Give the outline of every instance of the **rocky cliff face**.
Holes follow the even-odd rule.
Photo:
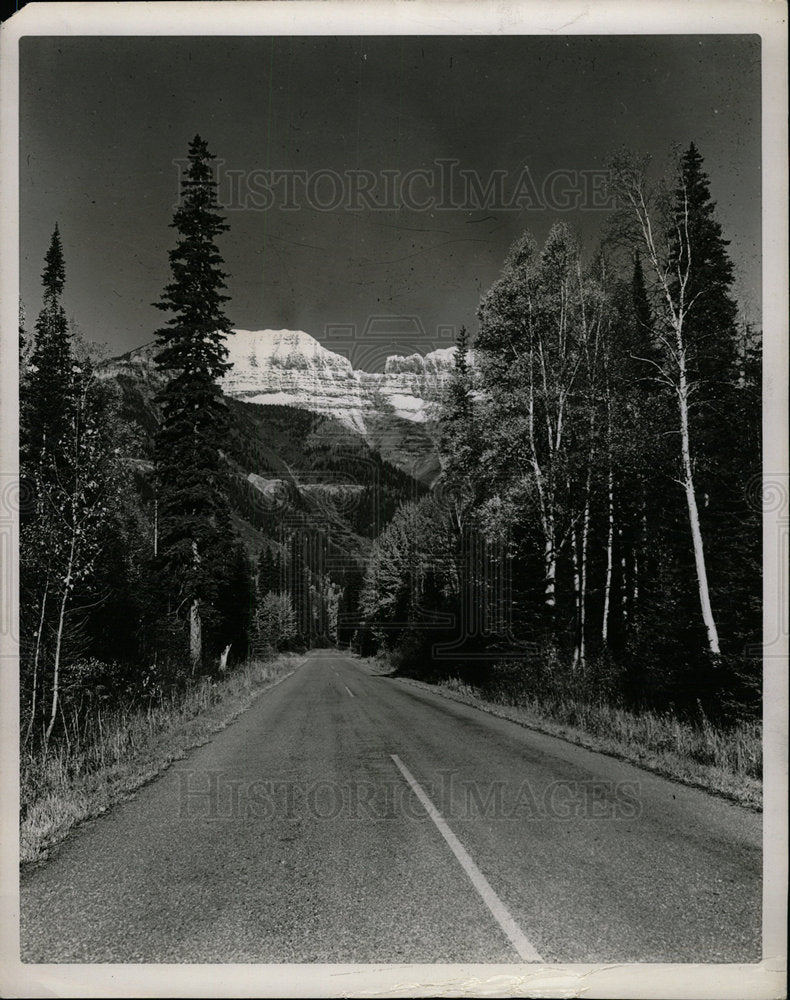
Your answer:
[[[237,330],[228,338],[229,360],[232,365],[221,386],[228,396],[257,405],[287,405],[334,417],[346,427],[363,436],[384,458],[426,483],[431,483],[440,469],[434,441],[435,404],[451,372],[455,347],[441,349],[425,355],[388,357],[383,374],[354,370],[347,359],[328,350],[304,331],[268,330],[255,331]],[[162,382],[153,362],[157,346],[149,344],[104,364],[103,375],[121,375],[146,382],[152,389]]]
[[[452,347],[426,356],[392,357],[387,360],[384,374],[354,370],[347,359],[328,350],[304,331],[274,330],[250,331],[238,330],[228,339],[229,359],[233,366],[222,384],[226,394],[254,403],[290,405],[332,415],[359,433],[367,435],[382,414],[413,422],[424,423],[429,419],[429,404],[434,401],[452,366]]]

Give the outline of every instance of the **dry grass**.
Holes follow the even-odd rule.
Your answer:
[[[227,678],[215,683],[205,679],[188,690],[165,697],[145,710],[119,709],[95,716],[88,726],[74,727],[68,738],[33,753],[23,750],[20,759],[20,863],[39,861],[79,823],[103,813],[166,769],[172,761],[183,758],[188,750],[203,743],[243,712],[259,693],[280,680],[301,663],[302,658],[292,654],[282,654],[270,662],[253,661],[233,671]]]
[[[455,677],[434,685],[413,681],[409,682],[441,691],[445,696],[537,730],[599,752],[606,753],[686,784],[702,788],[757,811],[762,809],[762,724],[758,721],[744,722],[727,729],[719,729],[702,715],[700,724],[683,723],[669,713],[631,712],[602,703],[589,704],[567,697],[544,701],[526,697],[491,696]]]

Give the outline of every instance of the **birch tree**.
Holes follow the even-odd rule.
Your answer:
[[[578,322],[580,349],[583,359],[584,393],[587,411],[586,442],[586,467],[584,475],[580,565],[578,581],[577,630],[573,662],[581,667],[585,665],[587,641],[587,608],[589,565],[589,549],[593,493],[593,480],[599,476],[600,442],[602,400],[605,407],[610,311],[606,288],[606,266],[603,259],[598,260],[588,275],[583,276],[580,259],[576,259],[579,311]]]
[[[687,180],[680,165],[677,172],[679,210],[673,212],[650,187],[646,174],[648,162],[625,154],[612,161],[612,177],[614,190],[630,214],[638,240],[652,271],[660,310],[656,333],[661,352],[659,360],[641,359],[653,368],[655,378],[673,394],[677,404],[677,425],[679,444],[679,477],[677,481],[684,493],[695,565],[700,611],[707,638],[707,648],[715,661],[721,653],[718,631],[711,602],[704,540],[702,535],[694,474],[695,443],[691,435],[690,405],[699,383],[690,375],[688,325],[702,289],[694,290],[690,284],[694,259],[694,248],[690,228],[690,204]]]
[[[52,642],[52,670],[50,690],[50,706],[45,738],[50,737],[56,723],[65,662],[67,625],[77,589],[92,574],[102,546],[102,527],[110,515],[114,500],[113,452],[108,451],[101,420],[103,409],[97,397],[102,391],[90,372],[75,364],[75,395],[72,416],[64,442],[67,449],[65,461],[56,466],[54,476],[40,485],[51,527],[49,533],[50,544],[48,578],[54,614]]]
[[[487,499],[481,506],[481,517],[490,524],[536,521],[542,541],[543,601],[547,620],[553,624],[557,608],[557,569],[560,554],[569,543],[571,560],[576,560],[577,580],[574,588],[576,659],[580,658],[579,625],[584,616],[582,574],[590,523],[589,495],[592,488],[593,439],[596,429],[590,389],[598,367],[598,341],[602,316],[601,301],[588,276],[583,275],[578,247],[566,226],[554,225],[541,252],[529,233],[516,242],[508,255],[502,275],[483,298],[479,311],[480,329],[476,343],[488,443],[489,463],[496,473],[490,476]]]
[[[58,721],[64,674],[82,649],[74,640],[76,631],[84,625],[86,607],[101,604],[102,596],[91,593],[94,568],[114,527],[125,477],[117,451],[121,439],[108,392],[94,377],[89,346],[81,340],[74,324],[67,323],[63,302],[66,273],[61,235],[56,225],[46,255],[43,276],[43,306],[37,318],[35,340],[23,354],[20,384],[20,472],[26,501],[20,508],[20,573],[22,660],[22,684],[27,714],[24,737],[29,740],[38,721],[43,723],[45,740],[50,738]]]

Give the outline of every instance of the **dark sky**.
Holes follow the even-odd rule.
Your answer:
[[[367,368],[376,368],[387,354],[446,345],[440,328],[476,327],[475,312],[480,296],[497,276],[510,243],[527,228],[541,240],[556,219],[576,227],[586,248],[593,249],[607,213],[573,191],[585,181],[559,177],[552,205],[547,182],[560,171],[601,171],[610,152],[624,145],[666,162],[673,145],[695,142],[703,155],[737,272],[740,303],[754,320],[760,315],[760,45],[758,36],[440,37],[391,38],[28,38],[21,40],[20,73],[22,297],[31,321],[40,306],[39,284],[43,258],[55,220],[62,230],[67,266],[66,306],[87,335],[118,353],[151,340],[163,316],[151,306],[168,278],[167,254],[175,235],[168,227],[177,193],[178,160],[197,131],[220,160],[220,197],[230,199],[230,170],[240,191],[260,195],[263,171],[305,171],[313,187],[298,187],[289,211],[278,195],[272,208],[227,206],[230,231],[219,240],[229,276],[228,315],[238,328],[300,327]],[[518,208],[412,208],[331,207],[333,195],[352,197],[325,172],[372,171],[376,203],[383,201],[387,175],[397,189],[410,170],[438,170],[437,159],[451,159],[483,178],[504,170],[503,194],[510,199],[525,166],[538,197]],[[411,191],[421,203],[429,186],[418,176]],[[556,201],[564,193],[579,203],[566,210]]]

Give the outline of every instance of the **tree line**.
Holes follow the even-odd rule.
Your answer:
[[[365,652],[388,648],[405,668],[436,673],[463,667],[475,678],[509,663],[536,692],[561,687],[634,706],[728,714],[756,711],[760,687],[761,572],[760,511],[749,504],[749,483],[760,474],[760,359],[758,334],[738,318],[733,271],[700,153],[693,144],[676,161],[670,180],[651,186],[647,161],[624,153],[612,159],[610,177],[619,206],[595,254],[585,256],[568,226],[555,224],[542,246],[527,232],[512,245],[499,278],[481,299],[473,348],[462,330],[440,417],[443,476],[433,495],[399,511],[375,545],[360,599],[363,624],[356,639]]]
[[[201,674],[222,672],[230,662],[316,639],[336,637],[337,589],[327,578],[318,582],[291,537],[275,548],[283,568],[272,574],[271,551],[264,549],[259,563],[251,561],[232,523],[232,480],[226,453],[230,424],[229,406],[217,382],[228,366],[225,340],[233,331],[224,310],[226,278],[216,240],[228,228],[218,211],[211,153],[198,135],[189,145],[189,165],[182,180],[181,199],[171,224],[178,235],[169,256],[171,278],[156,305],[168,317],[157,333],[156,365],[165,377],[156,401],[157,423],[153,438],[153,468],[131,457],[139,430],[124,419],[122,393],[115,382],[96,376],[97,351],[85,342],[63,307],[66,267],[60,231],[55,225],[42,274],[43,306],[31,332],[20,308],[20,708],[23,739],[36,743],[66,736],[72,721],[106,702],[155,698]]]
[[[442,474],[433,490],[391,509],[406,487],[395,477],[392,497],[364,491],[358,530],[388,514],[363,570],[333,573],[325,534],[273,524],[258,560],[251,560],[232,521],[240,483],[233,480],[227,450],[242,424],[218,386],[227,364],[226,276],[216,240],[228,229],[219,212],[210,151],[198,135],[190,144],[169,259],[171,277],[156,305],[168,317],[156,334],[161,382],[149,462],[131,458],[138,430],[124,416],[122,392],[114,381],[96,376],[97,356],[64,312],[66,264],[57,225],[43,264],[43,305],[31,332],[20,309],[20,685],[22,738],[35,742],[68,735],[69,719],[119,697],[146,700],[206,672],[276,649],[349,641],[364,653],[386,650],[406,669],[427,673],[512,671],[537,692],[562,688],[631,705],[735,714],[756,711],[760,692],[760,513],[748,504],[748,484],[760,471],[760,359],[758,334],[740,321],[732,292],[733,272],[700,154],[693,145],[679,160],[672,183],[651,189],[647,163],[624,155],[613,160],[611,176],[621,207],[595,254],[585,256],[569,227],[554,225],[542,246],[527,232],[511,246],[500,277],[481,299],[475,343],[461,330],[453,373],[437,411]]]

